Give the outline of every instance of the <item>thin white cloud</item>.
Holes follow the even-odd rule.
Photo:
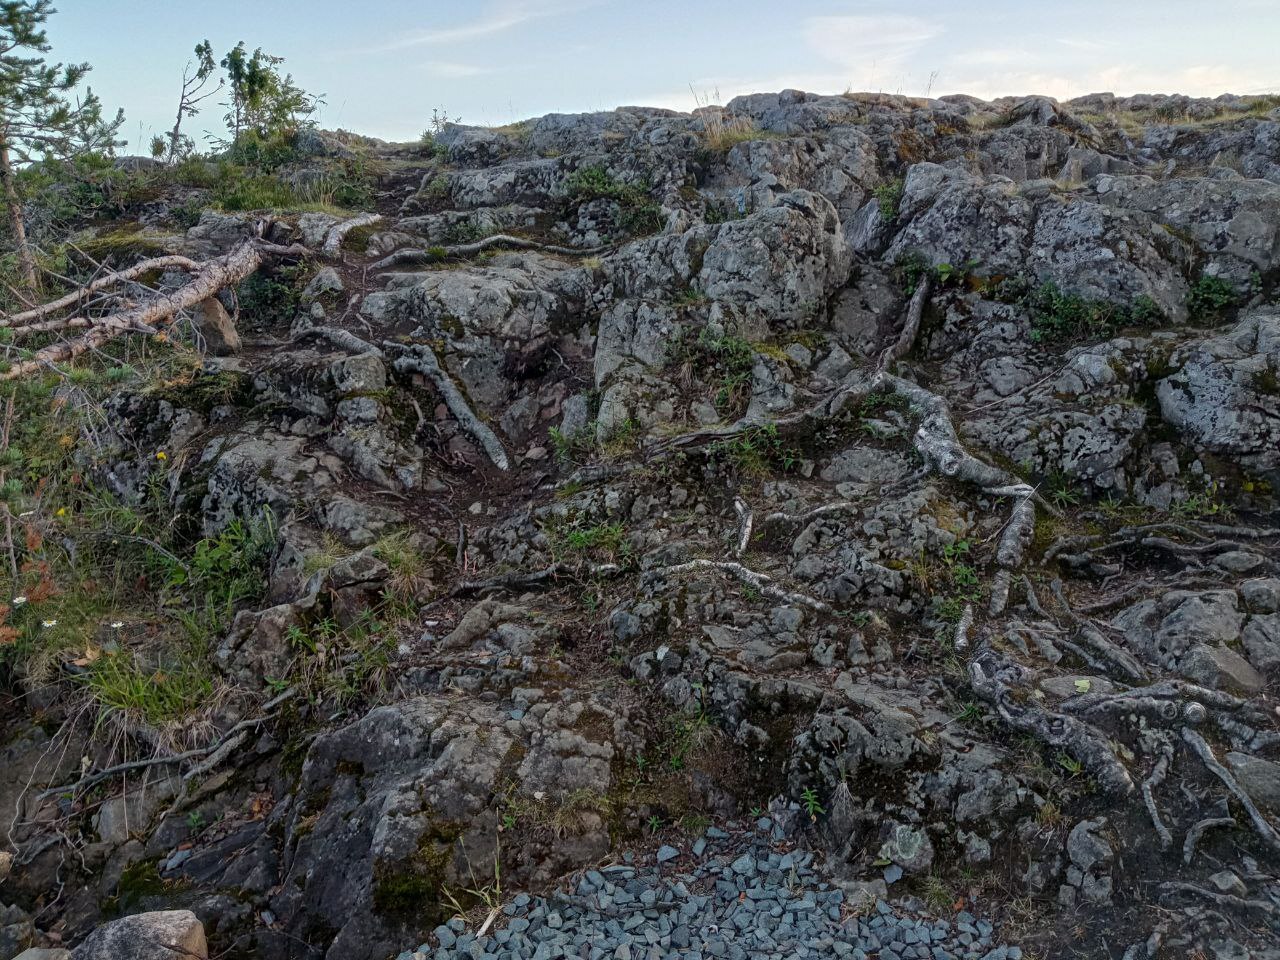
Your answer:
[[[453,27],[412,32],[389,42],[380,49],[386,51],[431,44],[455,43],[498,34],[533,21],[577,11],[597,4],[600,0],[504,0],[490,5],[486,11],[476,18]]]
[[[464,63],[437,61],[423,64],[423,70],[430,75],[442,79],[459,79],[477,76],[494,72],[493,68]]]
[[[985,49],[979,48],[966,50],[951,57],[947,60],[948,67],[984,67],[1022,65],[1030,65],[1039,62],[1038,58],[1026,51],[1010,48],[995,48]]]
[[[1086,94],[1107,91],[1122,96],[1144,93],[1180,93],[1192,96],[1214,96],[1224,93],[1267,92],[1258,88],[1258,76],[1248,69],[1222,64],[1206,64],[1170,67],[1145,67],[1128,64],[1096,65],[1054,64],[1045,69],[984,69],[967,65],[949,63],[944,75],[945,81],[935,93],[963,93],[987,99],[1010,95],[1039,94],[1065,100]]]
[[[801,35],[808,49],[831,65],[818,63],[813,71],[779,73],[771,75],[706,77],[692,80],[683,90],[667,90],[633,100],[638,103],[686,111],[716,98],[723,104],[739,95],[795,89],[822,94],[838,94],[848,89],[869,90],[920,95],[927,90],[933,79],[926,74],[915,75],[907,69],[907,59],[929,41],[943,33],[941,25],[918,17],[850,15],[808,17],[800,23]]]
[[[942,27],[935,22],[912,16],[885,16],[850,15],[809,17],[803,23],[803,34],[808,45],[816,53],[834,63],[861,68],[872,62],[891,67],[904,60],[926,43],[942,33]]]
[[[1111,41],[1065,37],[1057,37],[1053,40],[1058,44],[1071,49],[1096,52],[1104,51],[1121,46],[1117,42]]]

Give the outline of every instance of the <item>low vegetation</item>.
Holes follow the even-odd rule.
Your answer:
[[[577,170],[567,180],[566,187],[569,200],[576,205],[600,199],[615,201],[621,210],[620,226],[628,235],[641,235],[655,232],[663,226],[662,209],[653,199],[647,183],[628,183],[620,181],[602,166],[587,166]]]

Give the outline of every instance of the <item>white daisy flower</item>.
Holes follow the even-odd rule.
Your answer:
[[[45,628],[51,628],[56,626],[58,622],[55,618],[54,620],[48,620],[42,621],[42,626]]]
[[[27,597],[23,596],[18,596],[12,599],[13,606],[21,606],[27,602]]]
[[[121,629],[125,625],[120,621],[115,621],[110,625],[112,629],[117,630]]]

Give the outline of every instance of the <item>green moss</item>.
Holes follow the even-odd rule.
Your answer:
[[[110,917],[116,917],[138,912],[140,908],[154,907],[165,904],[178,892],[187,888],[188,884],[183,881],[167,881],[160,876],[158,858],[129,864],[122,872],[114,895],[103,900],[101,906],[104,914]]]
[[[449,912],[442,903],[442,893],[453,858],[453,850],[462,832],[461,825],[444,821],[432,823],[420,836],[416,853],[408,862],[391,867],[376,868],[373,889],[374,909],[381,914],[410,918],[425,925],[433,925],[443,921]]]
[[[1275,370],[1267,368],[1255,373],[1251,379],[1252,386],[1255,391],[1272,396],[1280,396],[1280,381]]]
[[[252,377],[245,373],[234,371],[220,371],[208,374],[197,372],[190,382],[178,384],[167,384],[154,389],[151,395],[168,402],[177,408],[193,410],[207,417],[214,408],[220,406],[246,406],[252,399],[254,394]]]
[[[364,251],[367,247],[370,240],[378,231],[378,227],[373,225],[352,228],[343,238],[342,248],[355,251]]]
[[[379,913],[406,916],[419,916],[427,913],[434,904],[438,904],[443,884],[443,874],[407,872],[383,874],[376,879],[373,888],[374,909]]]

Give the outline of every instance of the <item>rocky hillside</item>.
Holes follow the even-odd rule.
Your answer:
[[[384,960],[423,943],[419,956],[723,956],[1280,957],[1280,877],[1280,104],[1263,98],[915,99],[783,91],[686,114],[643,108],[541,118],[497,129],[451,125],[417,145],[307,132],[263,185],[163,177],[111,213],[72,224],[74,245],[115,271],[160,255],[218,264],[259,243],[264,264],[170,328],[148,327],[74,358],[47,359],[65,330],[2,346],[14,380],[0,476],[28,482],[22,508],[7,515],[14,578],[1,647],[0,959],[37,945],[76,947],[75,957],[150,956],[147,910],[201,957]],[[769,900],[768,947],[698,926],[699,882],[730,905]],[[182,285],[170,267],[143,266],[124,295],[128,305]],[[648,867],[655,853],[688,874],[674,891]],[[559,935],[558,895],[578,902],[578,929]],[[794,911],[820,907],[826,920],[792,928]],[[724,864],[694,868],[710,837]]]

